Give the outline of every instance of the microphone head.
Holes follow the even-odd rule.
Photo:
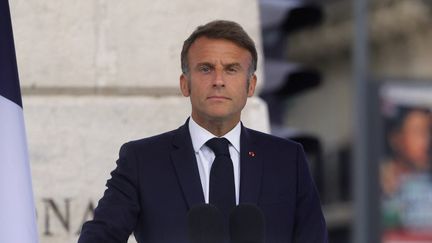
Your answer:
[[[230,215],[229,228],[231,243],[264,243],[264,237],[265,225],[264,216],[260,209],[256,206],[252,204],[242,204],[234,208]]]
[[[224,223],[224,218],[222,214],[219,209],[212,205],[208,204],[203,204],[193,207],[188,213],[188,230],[189,238],[191,243],[220,243],[227,242],[228,237],[227,228]]]

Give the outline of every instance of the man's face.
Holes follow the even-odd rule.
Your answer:
[[[228,40],[220,39],[211,39],[204,37],[199,37],[191,46],[188,53],[189,70],[188,74],[182,74],[180,78],[180,85],[183,96],[190,97],[192,107],[192,116],[197,123],[201,124],[213,121],[220,122],[227,122],[234,125],[240,120],[240,113],[246,103],[247,98],[254,94],[256,79],[255,75],[249,75],[249,68],[251,64],[251,54],[245,49]],[[249,87],[247,84],[249,78]]]
[[[399,135],[399,142],[398,147],[402,156],[403,156],[417,168],[423,168],[428,166],[429,160],[429,151],[431,139],[430,134],[430,117],[428,114],[418,111],[412,111],[405,119],[404,123]]]

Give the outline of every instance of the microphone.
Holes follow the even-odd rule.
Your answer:
[[[229,228],[231,243],[264,243],[264,231],[265,225],[263,213],[261,211],[258,207],[252,204],[242,204],[234,208],[230,215],[229,224]]]
[[[224,218],[222,214],[219,209],[212,205],[208,204],[203,204],[193,207],[188,213],[188,230],[189,238],[191,243],[222,243],[227,242],[228,237],[227,228],[224,222]]]

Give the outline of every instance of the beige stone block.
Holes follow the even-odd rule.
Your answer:
[[[96,71],[94,66],[95,52],[97,45],[95,20],[95,13],[98,7],[91,1],[69,1],[65,0],[29,1],[10,1],[18,65],[22,87],[58,86],[62,87],[73,86],[94,86]]]
[[[180,65],[180,52],[184,39],[199,25],[215,19],[229,19],[238,21],[255,40],[259,49],[261,45],[257,1],[232,1],[226,0],[217,2],[206,0],[198,2],[190,0],[182,1],[167,1],[140,0],[124,1],[86,0],[70,1],[64,0],[30,1],[17,0],[11,2],[11,8],[15,33],[16,47],[22,85],[27,88],[72,87],[102,88],[109,87],[121,87],[159,89],[167,89],[167,94],[178,90],[178,79],[181,72]]]
[[[37,219],[41,243],[51,243],[76,242],[82,222],[92,217],[92,210],[103,193],[110,171],[114,169],[120,146],[128,141],[157,134],[169,130],[174,129],[183,124],[190,111],[190,105],[187,98],[174,96],[168,97],[146,97],[128,96],[124,97],[104,96],[26,96],[23,101],[30,154],[34,193],[38,215]],[[245,125],[265,132],[269,130],[267,111],[265,104],[257,98],[251,98],[244,112],[243,118]]]

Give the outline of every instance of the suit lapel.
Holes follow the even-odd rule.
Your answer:
[[[188,120],[185,124],[177,130],[174,136],[173,141],[174,149],[171,153],[171,158],[173,162],[180,184],[189,207],[189,209],[196,205],[205,203],[204,197],[201,184],[199,173],[197,166],[196,158],[194,152],[188,127]]]
[[[240,203],[257,203],[259,195],[262,176],[263,163],[262,156],[253,138],[247,128],[242,126],[240,141],[240,176]]]

